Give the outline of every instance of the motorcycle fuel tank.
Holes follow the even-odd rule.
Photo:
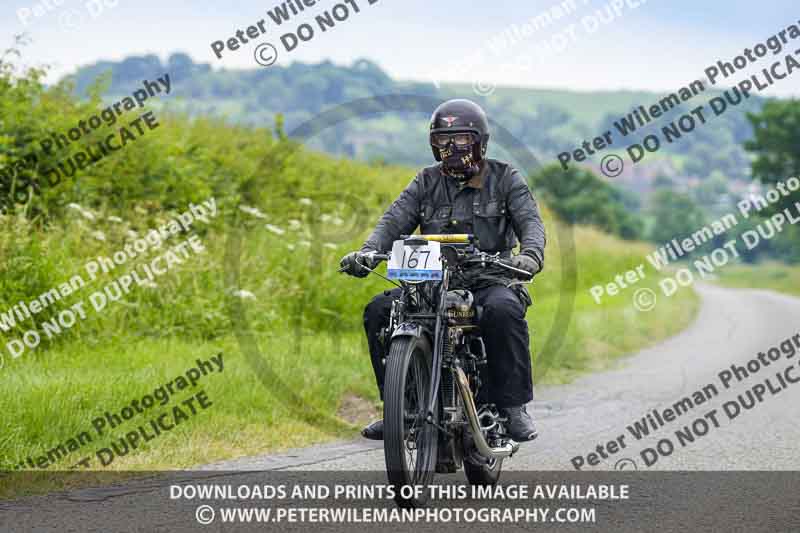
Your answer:
[[[471,292],[467,290],[452,290],[447,293],[445,305],[448,322],[452,325],[468,325],[473,323],[476,313],[474,302],[474,298]]]

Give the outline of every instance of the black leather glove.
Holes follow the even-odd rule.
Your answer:
[[[538,262],[527,254],[520,254],[513,257],[510,262],[512,266],[526,271],[530,273],[532,277],[540,271],[540,266]]]
[[[355,277],[361,278],[366,277],[370,272],[358,264],[360,264],[372,269],[376,266],[370,256],[365,254],[364,252],[356,251],[347,254],[340,260],[340,266],[343,270],[343,272]]]

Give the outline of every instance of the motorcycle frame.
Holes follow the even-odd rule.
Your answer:
[[[426,403],[425,418],[426,423],[435,425],[439,430],[444,429],[436,423],[435,415],[441,382],[445,336],[448,325],[445,320],[451,268],[445,256],[442,256],[443,276],[438,288],[438,300],[435,313],[407,313],[396,308],[398,302],[405,306],[411,296],[410,289],[419,285],[426,285],[432,282],[410,283],[402,280],[398,283],[359,263],[363,267],[370,272],[391,282],[403,290],[401,297],[395,300],[392,307],[389,329],[393,328],[390,338],[386,340],[388,346],[395,337],[404,336],[419,337],[426,334],[431,340],[432,349],[431,370],[431,385]],[[473,439],[477,449],[486,458],[499,458],[512,456],[520,445],[512,440],[499,447],[491,447],[484,438],[478,418],[475,401],[466,372],[457,358],[452,365],[454,377],[468,422],[473,434]],[[480,258],[471,262],[478,262],[483,266],[490,262],[499,264],[504,268],[517,274],[528,275],[528,280],[523,282],[511,282],[509,286],[522,283],[530,283],[530,273],[502,263],[497,254],[493,256],[480,251]],[[423,323],[434,320],[434,329],[432,339],[430,330]],[[433,304],[419,288],[417,296]],[[464,248],[472,253],[478,249],[471,243]],[[447,244],[442,246],[458,251],[458,245]],[[395,326],[393,322],[398,315],[404,319]],[[384,259],[389,256],[375,254],[379,258]]]

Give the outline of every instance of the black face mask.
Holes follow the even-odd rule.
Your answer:
[[[462,182],[470,180],[474,176],[478,174],[480,169],[479,163],[475,161],[473,154],[473,146],[462,148],[457,148],[452,142],[445,148],[440,148],[439,153],[441,157],[444,173]]]

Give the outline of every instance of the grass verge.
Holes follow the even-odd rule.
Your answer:
[[[719,284],[734,288],[747,288],[768,289],[800,297],[800,268],[773,262],[768,262],[756,266],[746,265],[732,266],[719,273]]]
[[[186,468],[219,460],[299,447],[335,439],[357,437],[358,425],[337,417],[343,397],[360,398],[378,406],[364,339],[355,316],[342,323],[342,328],[298,329],[254,323],[253,334],[275,378],[260,378],[231,333],[206,341],[122,336],[91,344],[80,339],[39,353],[27,354],[2,370],[0,411],[11,415],[3,417],[0,447],[3,468],[10,469],[27,458],[51,457],[45,469],[64,469],[90,456],[92,468],[107,470],[153,470]],[[550,268],[540,276],[533,289],[535,304],[529,311],[537,383],[564,383],[585,372],[606,368],[620,357],[657,342],[680,331],[694,318],[698,299],[689,290],[660,303],[648,314],[635,309],[628,293],[596,304],[587,289],[639,264],[648,246],[620,241],[589,228],[575,228],[578,274],[574,311],[566,330],[565,341],[557,352],[542,355],[542,342],[554,327],[560,297],[559,243],[550,241]],[[114,414],[195,366],[197,358],[206,360],[222,352],[225,370],[205,376],[193,387],[176,393],[167,405],[154,407],[100,436],[91,423],[108,411]],[[116,453],[109,465],[101,465],[96,451],[111,444],[202,390],[212,405],[126,454]],[[52,451],[84,431],[91,436],[91,442],[65,454]],[[329,290],[352,294],[360,280],[342,277]],[[326,270],[334,270],[336,253],[322,259]],[[649,278],[641,285],[655,287],[658,278]],[[357,296],[356,307],[367,301]],[[254,302],[251,316],[260,309]]]

